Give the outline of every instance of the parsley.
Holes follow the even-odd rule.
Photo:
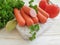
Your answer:
[[[36,25],[31,25],[29,28],[31,33],[37,31],[39,31],[40,27],[39,24],[34,24]]]
[[[32,36],[33,37],[29,37],[29,41],[30,39],[31,41],[35,39],[36,37],[36,33],[34,32]]]
[[[29,4],[33,4],[31,3],[34,2],[34,0],[30,0],[29,3]]]
[[[21,8],[24,4],[24,2],[20,0],[0,0],[0,29],[4,27],[8,21],[14,19],[14,15],[13,10],[15,8]]]
[[[40,27],[39,24],[35,24],[37,25],[34,25],[35,30],[38,31],[39,31]]]
[[[34,0],[30,0],[29,3],[29,7],[30,7],[34,9],[35,9],[36,13],[38,13],[37,9],[37,5],[35,5],[31,4],[35,1]]]
[[[34,30],[34,25],[32,25],[28,28],[30,29],[30,33],[32,33],[35,29]]]
[[[36,31],[39,31],[40,27],[39,24],[34,24],[36,25],[33,25],[29,27],[30,31],[30,32],[32,35],[33,36],[28,39],[31,40],[31,41],[35,39],[36,37]]]

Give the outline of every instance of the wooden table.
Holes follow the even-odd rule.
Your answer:
[[[48,30],[46,31],[39,37],[33,42],[32,41],[31,45],[35,44],[33,45],[37,44],[35,45],[41,45],[39,44],[44,45],[44,44],[47,45],[60,45],[60,18],[57,18],[57,19],[53,21],[55,22],[50,29],[46,29]],[[17,30],[11,31],[13,32],[8,32],[4,29],[2,30],[0,30],[0,45],[26,45],[24,44],[28,45],[28,42],[23,40],[21,36],[20,38],[20,35]]]
[[[29,43],[32,45],[60,45],[60,16],[58,16],[56,20],[53,21],[55,22],[50,29],[46,29],[48,30],[46,31],[39,37],[33,42]],[[0,30],[0,45],[29,45],[28,42],[23,40],[21,36],[20,38],[20,35],[16,29],[14,31],[10,32],[8,32],[4,29],[2,30]],[[60,5],[60,4],[59,3],[59,5]],[[60,1],[60,0],[59,0],[59,1]]]

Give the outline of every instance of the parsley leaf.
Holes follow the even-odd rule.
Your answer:
[[[30,39],[31,41],[35,39],[36,37],[36,33],[34,32],[32,36],[33,37],[29,37],[29,41]]]
[[[31,33],[37,31],[39,31],[40,27],[39,24],[34,24],[36,25],[31,25],[29,28]]]
[[[35,1],[34,0],[30,0],[29,3],[29,7],[33,8],[36,12],[37,13],[38,13],[37,6],[38,5],[35,5],[31,4]]]
[[[32,37],[29,37],[29,41],[30,39],[31,41],[35,39],[36,37],[36,31],[39,31],[40,27],[39,24],[34,24],[36,25],[32,25],[28,28],[30,29],[30,33],[32,34]]]
[[[21,0],[0,0],[0,29],[4,27],[5,27],[6,23],[11,20],[14,19],[14,13],[13,12],[14,8],[19,8],[20,9],[24,4],[25,3]]]
[[[34,25],[35,30],[38,31],[39,31],[40,27],[39,24],[35,24],[37,25]]]

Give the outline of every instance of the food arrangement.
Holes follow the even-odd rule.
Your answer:
[[[12,31],[13,29],[17,28],[23,38],[29,40],[34,40],[37,36],[38,31],[39,33],[40,28],[40,24],[45,24],[47,22],[48,18],[54,19],[52,18],[54,18],[58,15],[59,11],[59,7],[54,4],[50,4],[49,2],[51,1],[47,0],[41,0],[39,4],[37,5],[33,5],[34,0],[30,0],[29,2],[29,6],[23,4],[26,3],[21,0],[11,0],[13,1],[9,0],[2,0],[4,1],[1,0],[1,2],[0,7],[1,5],[0,12],[1,17],[0,20],[0,29],[6,26],[6,30],[8,31]],[[13,2],[14,2],[14,3],[13,4]],[[3,4],[2,5],[2,3],[3,3]],[[4,6],[4,4],[5,4],[5,5]],[[39,6],[38,7],[38,5],[39,5]],[[3,12],[3,13],[2,14],[2,12]]]

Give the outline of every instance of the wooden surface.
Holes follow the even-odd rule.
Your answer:
[[[60,18],[56,18],[58,19],[54,20],[55,23],[53,24],[51,28],[47,29],[47,31],[45,31],[41,36],[40,34],[40,38],[39,36],[35,41],[30,43],[32,45],[41,45],[39,44],[44,45],[44,44],[47,45],[60,45]],[[3,30],[0,30],[0,45],[28,45],[28,42],[22,39],[22,38],[19,33],[16,29],[11,32],[7,32],[4,28]]]
[[[47,32],[46,30],[42,35],[39,36],[41,37],[39,37],[35,40],[32,42],[30,42],[30,44],[26,41],[22,39],[22,38],[19,33],[16,29],[11,32],[7,32],[5,29],[1,30],[0,31],[0,45],[60,45],[60,16],[58,16],[56,20],[53,21],[56,23],[52,24],[52,27],[48,29],[47,28]],[[57,0],[56,1],[54,0],[57,5],[58,4],[60,7],[60,4],[58,3],[56,3]],[[59,1],[60,1],[60,0],[59,0]]]

